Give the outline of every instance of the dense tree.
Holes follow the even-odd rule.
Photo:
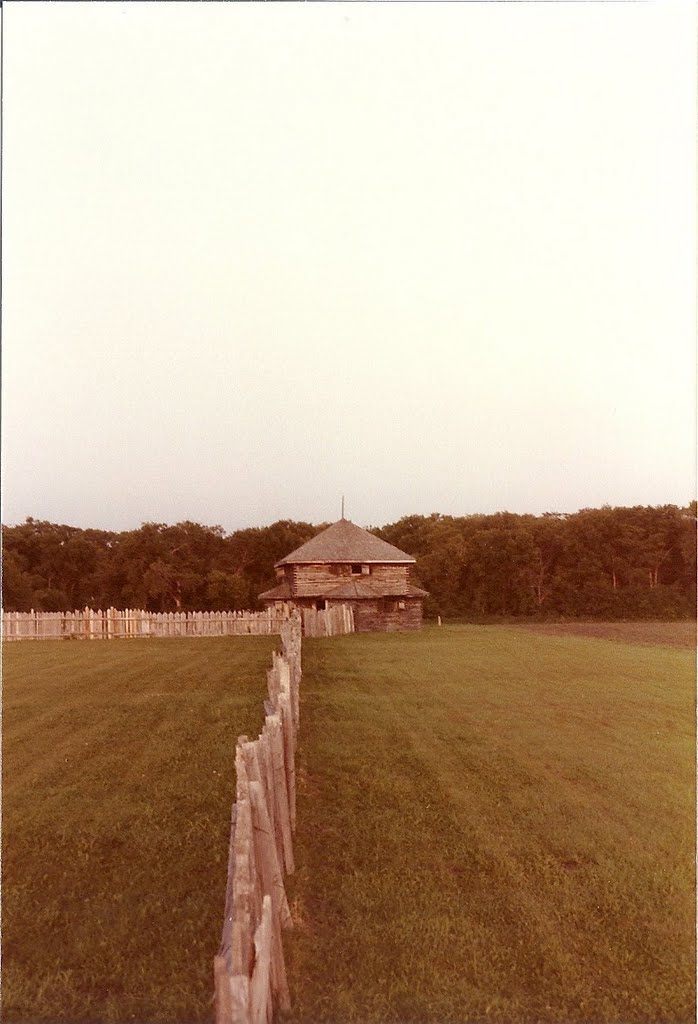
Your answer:
[[[432,596],[425,606],[428,612],[473,618],[520,615],[550,617],[682,617],[695,615],[696,543],[696,502],[684,509],[675,506],[587,509],[573,515],[550,513],[537,517],[508,513],[470,517],[410,516],[377,531],[383,538],[415,555],[417,561],[416,572]]]
[[[443,516],[409,516],[373,532],[416,557],[416,577],[430,593],[425,606],[426,614],[472,618],[522,616],[557,617],[682,617],[695,615],[696,545],[696,502],[685,508],[674,506],[586,509],[575,514]],[[149,522],[123,533],[81,529],[28,518],[26,522],[3,530],[3,600],[6,610],[58,610],[77,607],[141,607],[154,611],[209,609],[214,610],[258,607],[257,594],[275,584],[274,563],[326,527],[287,520],[226,535],[221,527],[184,522],[173,525]]]

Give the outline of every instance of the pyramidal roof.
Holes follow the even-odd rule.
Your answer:
[[[401,550],[373,535],[346,519],[341,519],[276,563],[277,566],[293,563],[342,562],[414,563],[415,559]]]

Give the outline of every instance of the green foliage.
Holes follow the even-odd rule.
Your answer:
[[[695,507],[650,507],[586,509],[572,515],[547,514],[539,517],[506,513],[484,516],[409,516],[373,532],[416,557],[416,579],[431,593],[425,604],[426,615],[480,619],[515,617],[680,618],[695,615],[696,535]],[[222,528],[187,522],[172,525],[145,522],[138,530],[116,533],[57,525],[29,518],[24,524],[4,529],[3,601],[7,610],[56,610],[80,607],[141,607],[153,611],[258,608],[257,595],[275,584],[274,563],[325,528],[287,520],[226,535]]]
[[[428,517],[411,516],[376,531],[385,540],[416,555],[416,572],[431,596],[424,608],[428,614],[474,619],[519,616],[542,618],[576,617],[611,618],[679,618],[695,616],[696,509],[670,506],[588,509],[569,515],[548,514],[537,517],[504,513],[488,516],[455,517],[435,515]]]
[[[78,607],[137,607],[153,611],[242,609],[258,606],[257,595],[274,584],[274,563],[323,529],[306,523],[279,522],[269,527],[241,530],[227,536],[220,526],[208,527],[188,521],[175,525],[146,522],[137,530],[117,533],[60,526],[30,518],[19,526],[4,528],[3,606],[7,610],[66,610]]]

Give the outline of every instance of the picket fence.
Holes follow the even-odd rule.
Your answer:
[[[215,1024],[270,1024],[275,1008],[285,1011],[291,1009],[281,931],[293,925],[283,878],[294,871],[292,838],[296,822],[295,754],[300,720],[301,641],[302,627],[301,616],[296,612],[281,625],[281,654],[274,652],[272,667],[267,673],[269,700],[264,702],[265,717],[263,730],[254,742],[240,735],[236,749],[236,800],[232,809],[224,922],[220,946],[214,961]]]
[[[310,608],[302,608],[302,618],[303,634],[307,637],[322,637],[340,635],[355,632],[353,608],[347,604],[329,607],[320,611]]]
[[[280,633],[282,625],[292,615],[292,606],[287,603],[275,608],[259,612],[247,611],[153,613],[138,609],[119,610],[114,608],[96,611],[89,608],[68,612],[2,612],[2,636],[4,640],[85,639],[97,640],[145,637],[199,637],[245,635],[276,635]],[[354,631],[353,610],[347,606],[339,606],[320,611],[303,609],[303,628],[306,635],[315,637],[332,636]]]

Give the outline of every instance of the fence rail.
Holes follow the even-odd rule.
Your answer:
[[[267,673],[269,700],[264,702],[265,717],[263,731],[253,743],[241,735],[236,746],[236,800],[232,809],[224,922],[219,952],[214,961],[216,1024],[269,1024],[275,1007],[285,1011],[291,1009],[281,932],[293,925],[283,878],[294,871],[292,838],[296,822],[295,755],[300,718],[301,641],[302,621],[297,612],[281,626],[281,654],[274,652],[272,667]]]

